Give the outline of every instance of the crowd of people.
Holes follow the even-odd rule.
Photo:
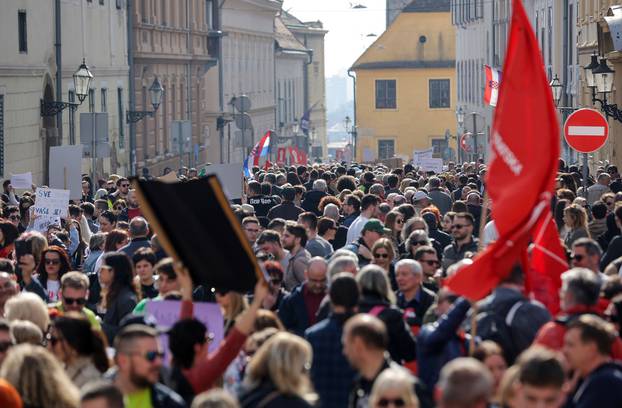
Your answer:
[[[34,191],[15,191],[8,180],[3,183],[0,229],[0,407],[60,408],[181,407],[205,408],[352,407],[456,407],[622,407],[622,247],[622,181],[615,165],[598,166],[584,190],[579,168],[560,161],[556,190],[551,205],[569,268],[561,276],[559,299],[544,305],[524,285],[529,274],[519,261],[487,298],[475,303],[449,290],[444,283],[498,238],[485,187],[486,166],[482,163],[449,164],[442,173],[425,172],[410,163],[400,167],[340,163],[254,168],[241,201],[229,204],[266,277],[248,294],[197,285],[184,265],[169,257],[143,215],[129,179],[115,175],[95,182],[84,176],[82,199],[68,203],[67,216],[38,232],[31,208],[35,202]],[[195,314],[195,302],[217,302],[222,313],[224,340],[213,345],[215,328],[206,326]],[[178,320],[165,331],[149,313],[149,303],[175,299],[180,305]],[[179,169],[180,183],[199,177],[195,169]],[[204,231],[217,238],[220,231]]]

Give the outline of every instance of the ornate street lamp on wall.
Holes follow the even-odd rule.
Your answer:
[[[164,93],[164,89],[161,84],[158,78],[156,76],[153,82],[149,89],[150,98],[153,109],[153,111],[126,111],[126,123],[135,123],[141,120],[147,116],[153,117],[155,113],[158,109],[161,103],[161,100]]]
[[[592,90],[592,104],[599,103],[601,111],[605,114],[606,118],[611,117],[622,123],[622,112],[617,106],[617,104],[609,104],[607,101],[607,95],[613,91],[613,84],[615,71],[608,66],[606,58],[601,58],[599,63],[596,62],[598,57],[596,55],[592,55],[590,64],[584,67],[587,85]],[[597,92],[602,94],[602,100],[596,97]]]
[[[553,80],[549,84],[551,88],[555,105],[555,106],[559,106],[559,104],[561,100],[563,89],[563,87],[559,80],[559,79],[556,73]]]
[[[74,87],[75,93],[80,103],[57,101],[46,101],[41,98],[40,106],[41,116],[45,117],[50,116],[54,116],[60,112],[67,108],[74,110],[82,103],[88,94],[93,76],[85,62],[84,58],[82,63],[73,75]]]

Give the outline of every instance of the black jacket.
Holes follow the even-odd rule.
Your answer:
[[[277,391],[275,386],[270,381],[266,381],[253,388],[247,389],[243,389],[240,393],[239,398],[240,408],[309,408],[313,406],[300,397],[281,394]]]
[[[310,325],[304,298],[303,291],[305,284],[302,284],[294,289],[289,295],[284,298],[278,312],[278,315],[285,328],[293,333],[303,337],[305,331]]]
[[[287,220],[295,221],[298,219],[298,215],[304,211],[303,209],[297,206],[293,202],[285,201],[280,204],[272,208],[268,213],[268,218],[271,220],[275,218],[281,218]]]
[[[320,201],[323,197],[327,196],[327,192],[312,190],[307,192],[303,201],[302,202],[302,207],[305,211],[309,211],[314,213],[318,216],[322,215],[318,208]]]
[[[107,305],[107,309],[102,319],[102,328],[107,337],[109,344],[113,344],[114,338],[119,330],[119,325],[123,317],[131,313],[137,304],[137,300],[136,295],[127,288],[123,288],[117,295],[113,302],[109,305]]]
[[[364,313],[370,313],[376,307],[383,308],[376,316],[386,324],[389,340],[388,351],[394,361],[399,362],[407,362],[416,359],[416,345],[415,340],[410,329],[405,323],[402,310],[382,299],[377,294],[367,293],[364,291],[361,299],[359,303],[359,312]]]
[[[585,379],[581,380],[566,402],[565,408],[589,408],[593,407],[606,408],[622,407],[622,366],[618,363],[611,362],[603,364],[590,373]]]

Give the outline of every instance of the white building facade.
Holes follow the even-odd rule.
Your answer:
[[[460,133],[478,132],[476,149],[479,157],[486,157],[488,148],[488,138],[494,115],[494,108],[484,104],[484,95],[486,83],[484,65],[488,65],[496,69],[502,70],[506,52],[510,26],[512,2],[508,0],[452,0],[451,6],[453,23],[456,27],[456,61],[458,96],[458,105],[466,115]],[[578,79],[579,71],[577,55],[577,8],[578,0],[569,0],[564,2],[553,0],[525,0],[523,4],[528,15],[540,46],[547,75],[550,81],[557,75],[564,88],[562,100],[559,106],[572,108],[577,106]],[[562,156],[573,161],[576,157],[563,141]],[[572,109],[561,109],[560,113],[562,122]],[[473,155],[464,155],[464,159],[473,158]]]
[[[273,0],[229,0],[221,10],[223,38],[222,43],[222,60],[223,78],[221,83],[225,109],[233,114],[233,108],[230,102],[234,97],[245,95],[251,99],[251,109],[248,113],[252,118],[253,144],[239,143],[241,138],[235,138],[235,131],[239,130],[234,123],[230,123],[225,140],[227,154],[223,161],[241,163],[250,149],[267,131],[276,129],[275,82],[274,19],[281,6],[281,2]]]

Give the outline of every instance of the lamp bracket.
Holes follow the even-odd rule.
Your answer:
[[[40,105],[40,113],[42,117],[54,116],[61,112],[67,108],[70,108],[73,112],[77,109],[80,104],[79,103],[56,101],[45,101],[41,98]]]

